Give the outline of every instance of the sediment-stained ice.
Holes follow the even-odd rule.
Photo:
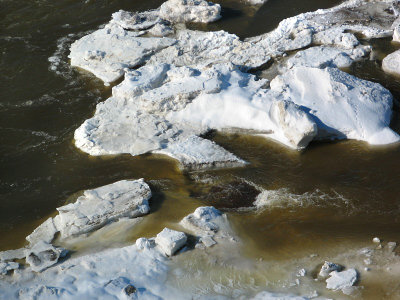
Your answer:
[[[331,272],[336,271],[340,272],[343,268],[343,267],[337,264],[331,262],[325,261],[321,268],[320,273],[319,271],[318,276],[323,278],[327,278]]]

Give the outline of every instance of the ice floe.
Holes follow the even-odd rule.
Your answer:
[[[371,48],[361,45],[354,33],[359,33],[368,38],[387,36],[393,33],[392,25],[394,17],[386,11],[389,4],[385,2],[348,1],[334,8],[303,14],[284,20],[272,32],[242,41],[237,36],[223,31],[203,32],[171,27],[177,20],[166,20],[160,12],[164,8],[182,10],[181,18],[190,17],[193,9],[209,9],[218,6],[202,1],[181,1],[176,2],[169,0],[159,9],[142,13],[130,13],[122,11],[114,14],[111,22],[105,27],[78,41],[71,48],[71,56],[81,60],[85,55],[96,57],[100,55],[100,63],[86,60],[89,65],[75,64],[88,69],[99,70],[111,75],[109,82],[125,74],[124,82],[113,88],[113,96],[97,106],[95,115],[75,131],[75,145],[91,155],[128,153],[135,155],[149,152],[166,154],[180,161],[183,166],[190,167],[213,165],[240,165],[244,162],[212,142],[199,137],[210,129],[229,130],[236,129],[269,137],[295,149],[304,149],[313,139],[351,138],[366,141],[372,144],[386,144],[399,141],[399,136],[389,128],[391,114],[392,98],[389,92],[378,85],[360,80],[334,68],[348,67],[355,61],[368,58]],[[255,81],[256,77],[243,71],[265,65],[273,58],[284,56],[286,52],[310,46],[314,44],[322,45],[302,50],[289,59],[282,69],[283,74],[271,81],[271,89],[267,89],[268,82],[264,80]],[[166,26],[175,32],[170,38],[138,37],[157,25]],[[138,44],[125,51],[119,45],[125,39]],[[139,64],[136,58],[147,65],[136,70],[126,69]],[[111,53],[116,49],[122,50],[122,57]],[[103,42],[111,52],[101,50]],[[373,12],[376,20],[367,17]],[[319,101],[314,101],[312,97],[318,97]],[[128,51],[136,52],[133,56]]]
[[[221,164],[240,164],[244,162],[211,142],[198,137],[209,130],[250,130],[254,134],[262,135],[276,140],[295,149],[305,148],[312,139],[346,138],[362,140],[374,144],[387,144],[399,141],[399,136],[389,128],[392,111],[392,95],[380,85],[359,79],[334,68],[293,67],[270,82],[271,89],[265,89],[266,80],[256,80],[254,75],[244,73],[234,66],[227,64],[220,64],[198,68],[180,67],[165,64],[145,66],[129,73],[122,83],[113,88],[113,96],[97,106],[94,117],[86,121],[75,131],[75,144],[84,151],[92,155],[128,153],[136,155],[148,152],[162,153],[178,159],[185,166]]]

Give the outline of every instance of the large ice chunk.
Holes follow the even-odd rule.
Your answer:
[[[131,218],[141,216],[149,212],[149,205],[148,201],[151,197],[151,192],[149,187],[142,179],[133,181],[124,180],[108,185],[91,190],[86,190],[83,196],[79,197],[76,202],[57,208],[59,215],[54,218],[56,225],[60,232],[62,237],[66,237],[90,232],[120,218],[127,217]]]
[[[334,271],[330,273],[330,277],[326,280],[328,289],[337,290],[342,290],[346,288],[350,287],[354,285],[358,278],[358,274],[356,270],[354,269],[349,269],[347,270],[339,272],[335,271]]]
[[[127,217],[132,218],[141,216],[149,212],[149,203],[148,201],[151,197],[151,191],[148,185],[141,179],[139,180],[124,180],[94,189],[84,191],[84,194],[78,198],[76,202],[57,208],[59,213],[55,218],[50,218],[36,228],[26,239],[33,245],[42,242],[51,243],[56,233],[60,232],[62,238],[84,234],[100,228],[108,223],[115,221],[121,218]]]
[[[388,144],[400,141],[400,136],[389,128],[391,118],[393,98],[389,91],[384,88],[379,84],[359,79],[335,68],[322,69],[305,67],[296,67],[271,81],[271,90],[281,94],[285,100],[295,103],[311,114],[318,126],[318,138],[346,138],[366,141],[371,144]]]
[[[174,253],[185,245],[187,240],[187,235],[186,237],[185,233],[169,229],[170,228],[165,228],[155,237],[155,242],[160,248],[167,256],[172,256]]]

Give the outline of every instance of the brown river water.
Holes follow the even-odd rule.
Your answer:
[[[125,179],[143,178],[151,184],[154,194],[151,214],[138,226],[108,240],[97,240],[76,249],[114,246],[132,241],[141,236],[155,236],[164,226],[174,227],[178,221],[200,205],[213,205],[227,212],[236,232],[246,245],[242,255],[292,266],[296,260],[317,252],[321,261],[326,257],[339,254],[349,248],[370,246],[372,237],[378,236],[385,241],[400,241],[400,146],[372,147],[363,142],[349,141],[312,143],[306,151],[298,152],[290,150],[276,143],[257,137],[213,133],[208,137],[251,164],[245,167],[191,172],[182,172],[175,161],[160,155],[92,157],[78,150],[73,143],[73,131],[87,118],[91,117],[97,103],[105,100],[112,91],[90,74],[69,67],[67,54],[71,42],[108,21],[112,13],[120,9],[135,11],[158,7],[163,1],[146,0],[82,1],[64,0],[54,1],[0,0],[0,234],[0,250],[24,246],[25,236],[69,199],[75,200],[80,191]],[[226,30],[245,38],[272,30],[282,19],[304,12],[333,6],[341,2],[336,0],[270,0],[258,10],[248,7],[237,1],[216,1],[223,5],[223,18],[214,24],[195,27],[201,30]],[[400,100],[400,80],[384,74],[380,68],[382,57],[400,47],[387,39],[364,42],[374,45],[376,60],[355,64],[346,71],[362,78],[382,83]],[[247,181],[265,189],[278,191],[277,200],[262,212],[238,207],[251,207],[256,191]],[[375,299],[389,297],[377,281],[364,284],[363,298]],[[392,128],[400,132],[400,109],[396,105]],[[393,284],[391,292],[399,296],[399,287]],[[269,277],[261,271],[262,280]]]

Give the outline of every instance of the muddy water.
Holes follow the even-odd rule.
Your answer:
[[[400,146],[371,147],[361,142],[314,143],[304,152],[294,152],[273,142],[255,137],[215,134],[210,138],[250,163],[247,167],[201,172],[182,173],[173,160],[161,156],[147,155],[136,157],[125,155],[113,157],[91,157],[77,150],[72,143],[74,130],[87,118],[91,116],[97,103],[106,99],[111,91],[91,75],[68,67],[68,45],[75,39],[109,20],[111,13],[119,9],[142,10],[158,7],[162,1],[1,1],[0,102],[0,250],[23,246],[24,237],[68,199],[80,191],[128,178],[143,178],[151,183],[155,196],[152,201],[152,213],[133,229],[127,229],[117,238],[106,240],[92,239],[92,243],[86,243],[86,250],[95,245],[99,248],[128,243],[140,236],[153,236],[166,226],[178,228],[176,222],[200,205],[213,205],[226,210],[239,236],[248,246],[243,251],[246,256],[285,263],[316,253],[322,258],[336,254],[347,248],[367,245],[373,236],[378,236],[387,241],[399,241],[400,179]],[[220,1],[223,6],[223,19],[217,23],[196,28],[207,30],[227,30],[244,37],[260,34],[272,29],[284,18],[303,12],[331,6],[341,1],[320,1],[270,0],[258,11],[233,1]],[[372,41],[377,57],[371,62],[355,65],[347,71],[360,77],[382,83],[400,100],[400,81],[379,71],[382,56],[400,47],[388,40]],[[231,188],[244,180],[250,181],[262,188],[279,191],[278,200],[261,212],[250,210],[237,211],[231,208],[250,205],[255,195],[250,185],[239,191],[221,193],[219,197],[209,197],[209,193]],[[400,132],[399,109],[397,105],[392,127]],[[48,57],[54,57],[51,64]]]

